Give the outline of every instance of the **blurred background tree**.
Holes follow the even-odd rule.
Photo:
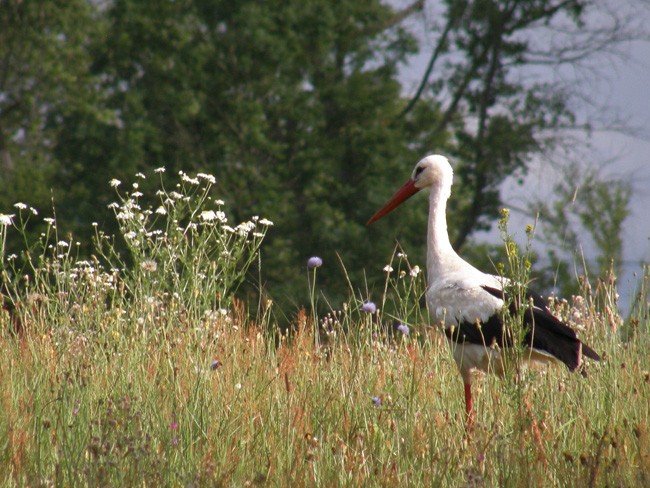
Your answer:
[[[191,0],[31,1],[1,0],[0,7],[0,152],[3,168],[1,207],[6,210],[16,201],[26,201],[44,210],[52,192],[60,232],[73,232],[83,242],[89,242],[94,221],[110,232],[116,230],[106,206],[113,200],[109,179],[131,179],[135,173],[163,166],[169,171],[202,171],[214,174],[229,214],[243,220],[258,214],[276,223],[263,249],[262,285],[272,297],[284,304],[299,305],[305,301],[305,260],[312,255],[322,256],[326,264],[319,272],[319,284],[336,298],[347,294],[336,254],[342,259],[353,283],[362,286],[365,269],[372,287],[395,244],[386,234],[387,225],[416,263],[423,263],[426,205],[410,205],[386,219],[389,223],[366,228],[365,222],[407,176],[414,162],[429,152],[450,154],[458,174],[450,224],[454,245],[466,253],[476,250],[472,235],[493,225],[501,202],[500,187],[506,178],[524,176],[531,160],[553,150],[563,129],[576,126],[567,90],[521,76],[529,68],[550,63],[574,63],[623,38],[620,26],[590,30],[590,15],[599,5],[587,0],[440,0],[441,22],[432,26],[435,37],[428,66],[414,95],[408,97],[400,83],[400,73],[421,47],[421,40],[408,29],[408,20],[423,15],[424,1],[384,3],[378,0],[279,0],[261,1]],[[557,24],[567,33],[565,42],[540,45],[541,34]],[[621,229],[615,225],[596,231],[608,235]]]

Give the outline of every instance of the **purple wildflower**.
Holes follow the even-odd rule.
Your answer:
[[[211,363],[210,365],[210,369],[214,371],[219,369],[222,365],[220,361],[219,360],[215,358]]]
[[[364,303],[361,308],[362,311],[368,313],[373,314],[376,312],[377,308],[374,302],[370,301]]]
[[[178,444],[179,440],[177,434],[178,427],[178,423],[176,419],[175,413],[172,413],[172,421],[169,425],[170,429],[174,435],[173,439],[172,440],[172,445],[176,446]]]
[[[398,331],[404,335],[408,335],[410,332],[410,330],[408,326],[404,324],[401,324],[397,326],[397,331]]]
[[[322,266],[323,262],[322,258],[321,258],[317,256],[313,256],[308,259],[307,264],[308,268],[313,269],[313,268],[317,268]]]
[[[382,402],[381,398],[377,396],[373,396],[372,399],[373,406],[377,407],[381,407],[382,406]]]

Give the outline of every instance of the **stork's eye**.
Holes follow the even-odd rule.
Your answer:
[[[423,172],[424,168],[420,166],[416,168],[414,174],[414,178],[416,178]]]

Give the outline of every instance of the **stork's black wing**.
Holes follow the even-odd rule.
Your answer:
[[[543,298],[535,292],[528,290],[526,296],[527,308],[523,316],[525,329],[524,345],[550,354],[567,365],[570,370],[575,370],[579,365],[581,351],[586,356],[596,360],[600,360],[600,356],[577,338],[575,331],[555,317],[548,308]],[[456,342],[467,342],[489,346],[496,344],[502,347],[512,347],[513,339],[504,328],[500,313],[496,313],[486,321],[479,323],[462,322],[455,328],[446,330],[447,336]],[[487,286],[481,286],[485,291],[507,303],[509,298],[503,290]],[[516,302],[510,301],[509,312],[515,316],[518,312]]]

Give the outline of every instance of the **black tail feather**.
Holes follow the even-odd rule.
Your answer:
[[[549,353],[561,361],[572,371],[576,370],[580,364],[580,354],[595,360],[600,360],[600,356],[591,348],[577,338],[575,331],[555,317],[547,307],[542,297],[529,290],[526,297],[532,301],[532,306],[529,306],[524,315],[524,322],[527,328],[525,339],[527,346]],[[494,296],[508,302],[505,291],[483,285],[483,289]],[[515,303],[511,300],[510,313],[515,315],[518,311]]]

